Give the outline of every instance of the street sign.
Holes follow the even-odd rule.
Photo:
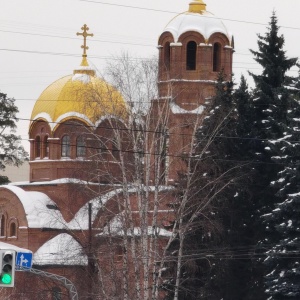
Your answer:
[[[20,252],[18,252],[16,258],[16,267],[20,266],[23,267],[31,268],[32,266],[32,253]]]
[[[9,250],[13,251],[12,250],[16,252],[15,261],[15,269],[18,271],[20,271],[19,267],[30,268],[32,267],[32,259],[33,255],[31,250],[23,248],[17,247],[17,246],[6,243],[0,241],[0,251]]]

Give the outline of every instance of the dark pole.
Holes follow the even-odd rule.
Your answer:
[[[88,223],[89,235],[89,255],[91,255],[92,249],[92,203],[89,202],[88,205],[88,219],[89,225]]]
[[[90,280],[89,279],[90,284],[89,291],[92,295],[93,291],[93,283],[94,277],[93,279],[94,269],[92,247],[92,203],[89,202],[88,205],[88,232],[89,230],[88,237],[88,273]],[[91,296],[89,299],[90,300],[92,300]]]

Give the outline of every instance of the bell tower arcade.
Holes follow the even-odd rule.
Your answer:
[[[158,40],[159,58],[159,73],[158,77],[159,93],[159,99],[153,101],[152,106],[155,122],[159,122],[158,118],[164,118],[163,126],[168,138],[167,145],[168,159],[164,159],[168,165],[164,167],[166,183],[176,181],[179,172],[185,168],[185,164],[180,157],[190,154],[192,143],[192,138],[196,127],[200,125],[205,105],[214,94],[214,84],[219,71],[223,70],[229,80],[232,75],[232,60],[234,49],[233,38],[221,20],[206,10],[206,4],[201,0],[190,1],[189,10],[173,18],[167,25]]]

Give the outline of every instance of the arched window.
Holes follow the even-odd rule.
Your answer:
[[[213,48],[213,71],[215,72],[219,72],[221,69],[221,47],[220,43],[214,43]]]
[[[171,43],[167,42],[164,47],[164,62],[166,70],[170,70],[170,66],[171,52],[170,44]]]
[[[112,155],[114,158],[118,160],[120,157],[120,153],[117,140],[115,139],[113,139],[111,143],[111,147]]]
[[[186,54],[186,69],[189,70],[196,70],[196,60],[197,46],[196,42],[192,41],[191,41],[187,43]]]
[[[66,136],[63,136],[62,141],[61,156],[64,157],[70,157],[70,137],[68,135],[64,135]]]
[[[43,140],[43,157],[49,157],[49,149],[48,136],[45,136]]]
[[[83,136],[79,136],[77,139],[76,144],[76,156],[79,157],[85,157],[86,153],[86,142],[84,137]]]
[[[1,237],[5,236],[6,219],[4,214],[3,213],[0,217],[1,218],[0,225],[1,229],[0,227],[0,235]]]
[[[9,236],[11,237],[15,237],[17,236],[16,231],[16,224],[15,222],[11,222],[10,227]]]
[[[40,136],[36,136],[35,141],[35,157],[37,158],[41,156],[41,141]]]

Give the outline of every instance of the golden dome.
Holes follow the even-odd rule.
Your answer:
[[[83,52],[81,65],[78,69],[74,70],[73,74],[62,78],[49,85],[42,93],[36,102],[31,115],[31,122],[30,127],[34,121],[42,119],[49,122],[50,127],[55,128],[59,122],[74,118],[79,119],[90,125],[94,125],[104,117],[109,116],[115,117],[123,119],[127,116],[127,106],[120,93],[114,88],[103,80],[97,77],[95,71],[88,64],[86,50],[89,49],[86,43],[86,38],[93,35],[86,32],[89,30],[85,23],[82,28],[83,32],[76,34],[83,36],[84,42],[82,46]]]
[[[79,69],[75,70],[73,75],[66,76],[49,85],[42,93],[36,102],[32,111],[31,120],[43,119],[49,122],[60,122],[64,120],[74,118],[81,119],[87,123],[94,124],[104,116],[114,116],[123,119],[126,117],[126,104],[121,95],[117,90],[103,80],[96,76],[94,70],[87,66],[81,66]],[[56,125],[49,124],[53,129]]]

